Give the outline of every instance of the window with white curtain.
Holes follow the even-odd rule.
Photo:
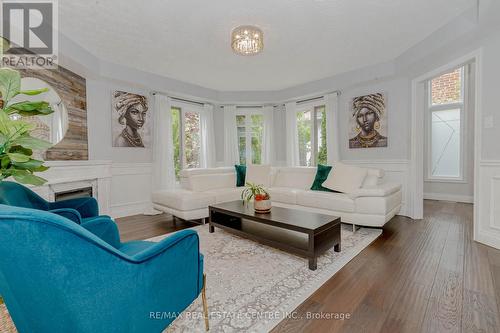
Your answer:
[[[180,169],[193,168],[197,168],[201,167],[201,162],[200,158],[201,154],[200,113],[201,109],[195,106],[191,107],[182,105],[180,106],[174,106],[171,108],[172,118],[172,130],[174,149],[174,159],[175,173],[177,180],[179,177]]]
[[[318,164],[327,164],[327,147],[326,126],[326,110],[324,105],[308,105],[300,106],[297,106],[297,128],[299,155],[299,161],[301,166],[314,166]]]
[[[458,68],[433,79],[428,82],[428,110],[427,115],[428,157],[427,155],[428,167],[427,176],[428,180],[448,181],[460,181],[464,180],[464,141],[466,93],[466,85],[467,81],[466,72],[467,66]]]
[[[236,115],[237,137],[238,141],[239,163],[243,165],[248,164],[262,164],[262,158],[263,135],[264,119],[262,108],[245,108],[237,108]]]

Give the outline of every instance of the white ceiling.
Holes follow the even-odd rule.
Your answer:
[[[95,55],[105,60],[210,88],[227,91],[278,90],[378,63],[392,60],[474,4],[476,0],[257,0],[250,1],[231,0],[89,0],[59,0],[60,31]],[[238,56],[231,51],[229,37],[233,27],[245,24],[256,25],[264,31],[264,51],[256,56]]]

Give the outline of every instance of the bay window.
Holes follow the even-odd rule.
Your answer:
[[[243,165],[248,164],[262,164],[262,153],[263,135],[264,117],[262,112],[260,109],[248,108],[237,108],[236,119],[239,158],[239,163]]]
[[[179,173],[181,169],[192,168],[199,168],[201,165],[200,155],[201,151],[200,116],[200,111],[194,107],[194,108],[175,106],[171,108],[172,118],[172,130],[174,149],[174,161],[175,173],[177,180],[179,177]]]
[[[297,110],[297,129],[298,137],[299,161],[301,166],[314,166],[318,164],[327,164],[326,124],[326,110],[324,105],[316,106],[299,107]]]

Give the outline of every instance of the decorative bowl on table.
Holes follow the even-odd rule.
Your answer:
[[[266,198],[265,196],[261,197],[260,198],[258,194],[254,199],[254,209],[256,213],[270,213],[272,207],[272,203],[268,195]]]

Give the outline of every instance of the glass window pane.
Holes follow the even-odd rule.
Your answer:
[[[181,160],[181,156],[180,149],[181,151],[180,142],[180,116],[181,110],[178,108],[171,108],[172,120],[172,132],[174,151],[174,166],[176,179],[179,180],[180,171],[182,167]]]
[[[315,121],[316,129],[316,140],[317,164],[327,165],[327,154],[326,121],[326,110],[324,106],[316,107],[316,123]]]
[[[436,78],[431,81],[431,105],[439,105],[453,103],[459,103],[463,101],[463,90],[462,86],[463,76],[463,69],[465,68],[461,67],[449,73],[444,74]]]
[[[261,153],[262,155],[262,146],[263,124],[263,115],[251,115],[252,131],[251,145],[252,161],[253,164],[261,164],[262,160]]]
[[[200,121],[198,113],[190,112],[186,112],[185,115],[184,131],[185,135],[185,139],[184,152],[186,164],[186,168],[196,168],[200,167]]]
[[[238,115],[237,114],[236,119],[237,126],[245,126],[245,115]]]
[[[432,111],[431,137],[431,175],[435,177],[460,177],[460,137],[461,109],[449,109],[451,110],[436,111]]]
[[[245,135],[241,136],[239,134],[238,138],[239,150],[239,160],[241,165],[246,165],[246,137]]]
[[[298,144],[299,144],[299,161],[301,166],[312,166],[312,145],[311,141],[312,117],[312,111],[309,110],[304,112],[298,112],[297,115]]]

